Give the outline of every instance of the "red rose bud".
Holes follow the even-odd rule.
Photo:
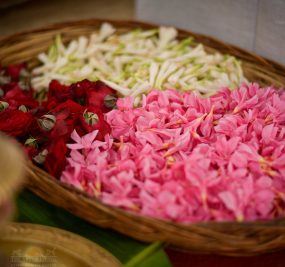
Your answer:
[[[48,100],[43,104],[48,108],[55,108],[58,103],[62,103],[68,100],[72,100],[84,106],[92,106],[100,108],[104,113],[115,107],[116,101],[115,91],[101,81],[93,82],[85,79],[85,80],[75,83],[69,86],[62,85],[58,81],[54,80],[49,84]]]
[[[20,105],[24,105],[25,106],[29,109],[31,109],[35,108],[39,106],[39,104],[33,97],[32,91],[23,91],[17,86],[7,92],[3,99],[8,102],[13,109],[17,109]]]
[[[40,164],[40,165],[44,163],[48,154],[48,150],[46,149],[43,150],[37,154],[37,155],[33,157],[33,159],[36,163]]]
[[[104,103],[105,107],[107,107],[109,109],[114,109],[116,107],[117,97],[114,95],[112,94],[110,95],[111,94],[107,95],[104,98]]]
[[[11,77],[13,81],[18,81],[20,77],[20,73],[21,73],[25,66],[25,64],[14,64],[16,65],[12,65],[8,66],[6,70],[7,70],[7,74]]]
[[[79,117],[81,117],[84,110],[84,107],[81,106],[77,103],[71,100],[67,100],[66,102],[56,105],[58,106],[50,112],[56,117],[56,122],[51,132],[48,133],[50,138],[52,139],[63,138],[67,141],[69,140],[71,134],[74,129],[74,126],[76,122],[80,121]]]
[[[109,125],[104,119],[104,114],[98,108],[94,107],[89,107],[80,118],[80,124],[76,124],[75,128],[77,132],[81,135],[83,135],[87,133],[89,133],[95,130],[99,130],[97,137],[98,140],[104,140],[105,135],[110,132],[111,129]],[[95,114],[96,116],[92,115]]]
[[[66,165],[66,155],[68,151],[65,140],[61,138],[59,138],[54,141],[52,141],[48,147],[49,152],[45,160],[44,165],[44,166],[47,171],[47,172],[56,177],[59,178]]]
[[[56,117],[53,115],[43,115],[41,119],[38,119],[38,123],[41,129],[43,129],[45,131],[50,131],[54,126],[56,122]]]
[[[8,103],[4,101],[0,101],[0,112],[3,111],[9,107],[9,103]]]
[[[71,118],[66,118],[68,119],[61,120],[57,120],[55,125],[52,130],[53,131],[48,132],[49,134],[48,136],[49,140],[54,140],[60,138],[62,138],[67,141],[70,139],[70,136],[74,128],[74,120]]]
[[[27,134],[29,128],[33,121],[33,115],[29,112],[24,112],[17,110],[10,110],[8,109],[1,112],[0,113],[0,130],[9,135],[15,137],[21,137]]]
[[[114,104],[109,103],[114,101],[114,99],[111,101],[110,97],[107,97],[107,102],[105,102],[105,98],[107,95],[111,96],[111,95],[115,97],[115,91],[111,88],[102,82],[100,81],[96,81],[98,82],[93,83],[93,87],[88,89],[87,92],[86,106],[91,106],[99,108],[104,113],[110,111],[114,106]],[[107,107],[108,104],[113,107]]]
[[[85,110],[83,114],[83,116],[85,120],[86,123],[91,126],[95,125],[99,120],[99,118],[97,114],[92,112],[88,112]]]
[[[72,100],[68,100],[60,104],[56,104],[58,105],[53,109],[50,111],[54,114],[55,114],[57,119],[64,119],[68,117],[68,116],[75,117],[79,117],[85,108]]]
[[[71,92],[69,86],[62,85],[59,81],[55,80],[52,80],[49,85],[48,98],[46,105],[50,104],[48,103],[55,101],[53,102],[61,103],[66,101],[67,100],[72,98]]]
[[[87,90],[91,89],[92,90],[94,86],[94,82],[92,82],[86,79],[85,79],[81,81],[73,84],[70,86],[70,90],[72,93],[73,99],[77,101],[79,99],[83,100],[81,104],[84,105],[85,105],[85,101],[86,95]]]

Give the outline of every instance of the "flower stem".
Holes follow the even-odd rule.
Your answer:
[[[153,243],[144,249],[127,262],[124,266],[125,267],[136,267],[146,259],[150,257],[149,256],[153,254],[162,248],[165,245],[161,242],[155,242]]]

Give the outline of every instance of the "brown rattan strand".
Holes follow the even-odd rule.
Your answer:
[[[50,203],[63,208],[80,217],[92,223],[105,228],[111,228],[136,239],[149,242],[158,240],[163,241],[173,246],[190,250],[199,253],[212,253],[236,256],[243,256],[272,251],[285,247],[285,219],[262,222],[240,223],[235,222],[190,224],[184,225],[144,217],[115,208],[107,206],[69,186],[65,185],[29,162],[26,166],[29,178],[26,186],[36,194]],[[158,26],[151,24],[133,21],[118,21],[91,19],[90,20],[71,22],[58,24],[32,31],[20,33],[0,39],[0,61],[3,65],[15,63],[26,62],[30,68],[38,64],[36,57],[38,53],[46,51],[57,33],[61,33],[64,43],[81,35],[87,35],[98,29],[102,22],[108,21],[122,32],[137,28],[149,29]],[[264,85],[273,85],[280,87],[285,87],[285,67],[262,57],[239,48],[222,42],[213,38],[183,30],[179,30],[179,38],[193,36],[197,42],[203,43],[209,52],[217,51],[235,56],[241,60],[244,72],[249,81],[254,81]]]

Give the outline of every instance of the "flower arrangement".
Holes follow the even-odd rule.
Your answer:
[[[175,28],[162,28],[145,31],[136,31],[120,34],[109,24],[103,24],[99,32],[72,41],[65,46],[58,35],[47,53],[38,55],[42,64],[29,73],[23,63],[0,68],[0,130],[19,140],[31,160],[56,178],[83,191],[106,204],[151,217],[182,223],[213,221],[246,221],[265,220],[284,216],[285,208],[285,102],[285,92],[271,87],[261,88],[256,84],[246,84],[240,64],[235,58],[219,54],[209,55],[202,46],[189,39],[177,41]]]

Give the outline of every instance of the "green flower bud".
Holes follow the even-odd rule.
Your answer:
[[[25,105],[21,105],[18,107],[18,111],[19,110],[23,112],[27,112],[28,110],[28,109]]]
[[[30,146],[37,147],[37,140],[35,138],[31,137],[27,139],[24,144],[26,146]]]
[[[0,112],[3,111],[9,107],[9,103],[8,103],[4,101],[0,101]]]
[[[87,112],[86,110],[83,114],[83,118],[84,117],[86,123],[91,126],[95,125],[99,120],[99,119],[98,115],[92,112]]]
[[[104,98],[104,104],[107,108],[112,109],[116,107],[117,97],[115,95],[109,94],[111,95],[106,95]]]
[[[38,123],[41,128],[46,131],[50,131],[54,126],[56,122],[56,117],[54,115],[50,115],[48,114],[49,115],[45,115],[40,119],[38,119]]]
[[[48,154],[48,150],[46,149],[45,149],[44,150],[39,153],[39,154],[34,157],[33,156],[33,160],[39,164],[43,164],[44,163],[46,158]]]

